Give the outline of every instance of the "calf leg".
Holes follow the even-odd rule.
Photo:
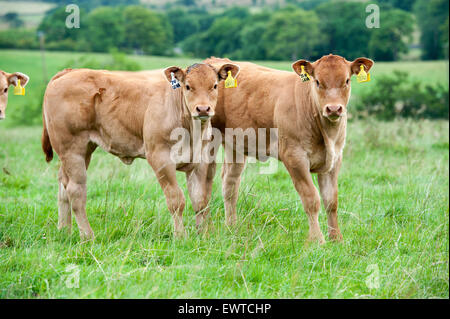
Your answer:
[[[325,209],[327,213],[328,223],[328,231],[330,240],[338,241],[342,240],[342,235],[339,228],[338,223],[337,208],[338,210],[338,174],[341,164],[341,157],[335,167],[331,172],[324,174],[318,174],[318,181],[321,194]]]
[[[283,157],[283,161],[293,181],[295,187],[301,199],[308,218],[309,226],[309,232],[308,241],[317,241],[324,244],[325,240],[320,228],[318,219],[320,208],[320,199],[319,194],[313,182],[309,169],[309,164],[305,155],[301,152],[292,152]]]
[[[68,179],[66,190],[67,195],[78,225],[81,237],[87,239],[93,238],[94,235],[86,215],[86,179],[87,181],[86,170],[85,153],[81,155],[82,154],[71,153],[61,157],[62,167]]]
[[[61,165],[59,170],[58,177],[59,182],[58,201],[58,229],[67,228],[68,232],[71,232],[71,228],[72,224],[71,219],[71,209],[67,192],[66,188],[68,183],[68,178]]]
[[[225,212],[226,220],[226,225],[231,226],[235,225],[237,220],[236,212],[236,208],[241,178],[241,175],[245,167],[245,160],[244,163],[223,163],[222,170],[222,193],[224,201]]]
[[[170,149],[165,149],[163,150],[155,151],[146,157],[152,167],[155,173],[159,183],[165,195],[168,208],[173,218],[174,224],[174,233],[177,238],[185,235],[185,231],[182,218],[183,213],[185,206],[185,197],[176,180],[176,165],[170,162]]]
[[[67,188],[69,180],[61,165],[59,170],[58,177],[59,182],[58,201],[58,229],[68,228],[66,229],[71,232],[72,221],[71,220],[71,206],[69,201],[69,197],[67,193]],[[86,170],[88,168],[92,154],[95,150],[97,146],[95,144],[89,143],[87,149],[85,157],[85,162]]]
[[[211,197],[213,181],[216,169],[216,163],[209,163],[211,164],[202,163],[197,166],[191,171],[186,173],[188,190],[192,205],[196,215],[196,226],[199,231],[207,231],[208,221],[210,209],[208,205]]]

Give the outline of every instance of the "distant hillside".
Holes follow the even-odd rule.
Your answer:
[[[55,4],[47,2],[39,1],[0,1],[0,29],[4,29],[8,27],[5,21],[1,17],[8,13],[18,13],[19,19],[23,21],[26,27],[34,27],[38,25],[44,16],[45,12],[56,6]]]
[[[24,22],[24,27],[37,27],[47,11],[58,5],[54,3],[58,1],[32,0],[19,1],[13,0],[0,0],[0,29],[5,29],[9,26],[3,17],[6,13],[17,13],[20,20]],[[195,0],[196,5],[210,9],[218,8],[222,8],[235,5],[244,6],[262,6],[283,5],[288,1],[284,0]],[[148,7],[162,9],[169,4],[174,4],[182,2],[186,3],[188,1],[172,0],[140,0],[141,4]]]

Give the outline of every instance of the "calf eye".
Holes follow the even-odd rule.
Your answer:
[[[5,88],[4,91],[4,93],[7,93],[8,89],[9,88]]]
[[[317,79],[316,82],[317,87],[321,86],[320,85],[320,83]]]
[[[346,80],[346,85],[350,84],[349,83],[349,79]]]
[[[217,89],[217,84],[215,84],[214,87],[214,89]]]
[[[190,86],[188,85],[186,85],[186,90],[190,90]]]

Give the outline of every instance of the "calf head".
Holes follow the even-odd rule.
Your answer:
[[[375,63],[371,60],[366,58],[359,58],[351,62],[340,56],[330,54],[312,63],[305,60],[296,61],[292,66],[294,70],[297,74],[301,74],[303,65],[305,71],[311,76],[311,86],[312,94],[319,108],[319,112],[327,119],[332,122],[338,122],[347,112],[347,105],[350,97],[351,89],[351,83],[350,79],[352,75],[359,73],[361,64],[367,73]]]
[[[180,82],[183,93],[185,103],[191,115],[195,119],[200,119],[201,121],[205,121],[214,116],[218,97],[218,82],[226,79],[229,71],[235,78],[239,72],[239,66],[232,64],[225,64],[218,70],[208,64],[198,64],[193,64],[185,70],[175,66],[168,68],[164,70],[165,75],[170,83],[172,80],[172,75]]]
[[[7,105],[8,97],[9,86],[12,85],[16,86],[18,83],[19,79],[23,87],[28,83],[29,77],[22,73],[18,72],[11,74],[5,72],[0,70],[0,120],[5,119],[5,113]]]

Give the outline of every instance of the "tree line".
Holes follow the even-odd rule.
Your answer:
[[[366,10],[367,3],[325,0],[309,1],[287,0],[286,6],[267,7],[251,10],[247,7],[229,7],[219,12],[193,5],[196,1],[189,0],[189,5],[172,5],[162,10],[152,10],[139,5],[123,6],[123,0],[104,0],[90,1],[78,0],[81,6],[80,29],[69,29],[64,25],[68,14],[63,6],[48,12],[38,27],[45,35],[47,49],[93,52],[107,52],[113,49],[128,53],[137,53],[168,56],[180,54],[202,58],[210,56],[226,56],[233,59],[260,60],[294,60],[300,58],[315,59],[327,53],[341,54],[350,60],[360,56],[368,56],[379,61],[391,61],[398,60],[409,51],[416,25],[421,32],[422,59],[437,59],[448,58],[448,0],[415,0],[411,1],[389,0],[379,0],[380,14],[380,28],[367,28],[365,21],[369,14]],[[0,32],[0,47],[37,48],[36,30],[17,29],[13,34],[10,30]],[[52,0],[61,4],[66,0]],[[89,2],[89,6],[82,5]]]

